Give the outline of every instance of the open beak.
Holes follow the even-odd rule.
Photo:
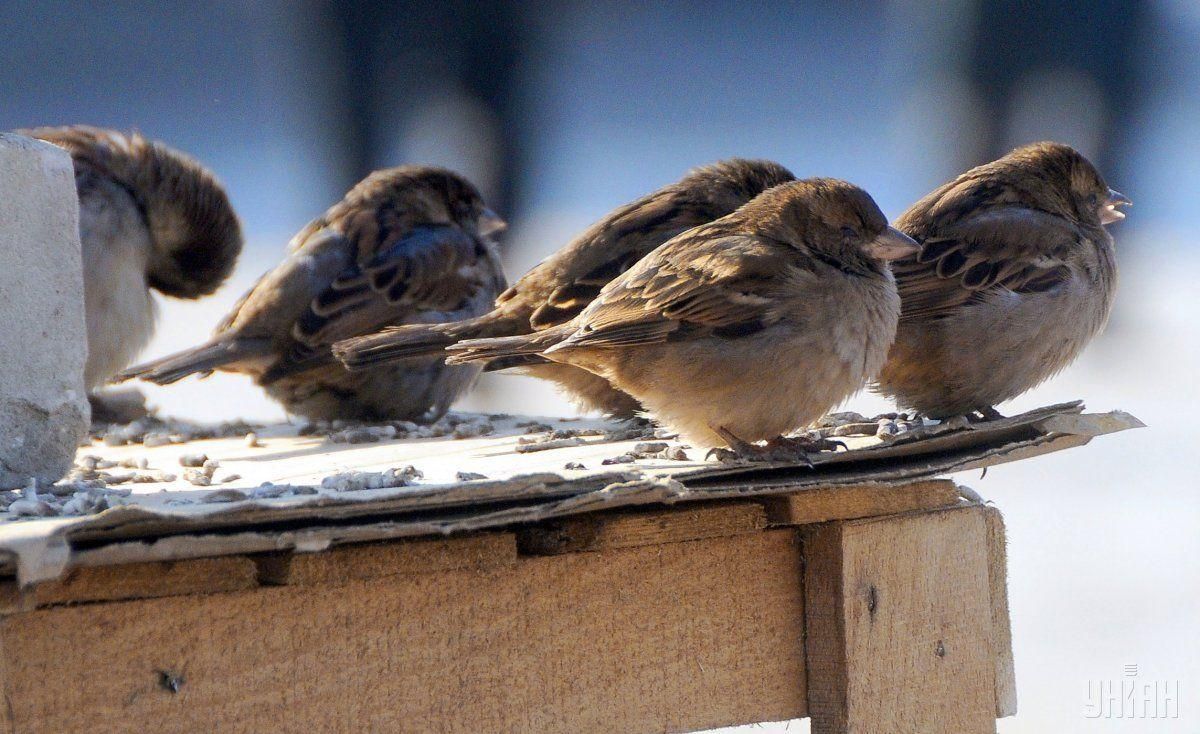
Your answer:
[[[478,231],[481,236],[489,237],[497,235],[503,232],[507,229],[507,224],[502,218],[489,208],[484,208],[477,218],[477,227]]]
[[[915,240],[890,225],[885,231],[865,246],[866,251],[872,256],[883,261],[892,261],[913,255],[919,252],[921,247]]]
[[[1100,211],[1100,219],[1102,224],[1105,225],[1124,219],[1126,214],[1118,210],[1118,206],[1131,206],[1132,202],[1128,197],[1112,189],[1109,189],[1108,196]]]

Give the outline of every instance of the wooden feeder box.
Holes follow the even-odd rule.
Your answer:
[[[0,684],[0,732],[677,732],[810,716],[813,732],[988,733],[1016,710],[1002,515],[942,475],[1086,444],[1094,436],[1138,425],[1127,414],[1086,414],[1070,403],[1003,420],[858,443],[804,465],[706,462],[697,450],[638,458],[637,440],[611,440],[591,423],[547,420],[550,428],[571,433],[561,447],[529,451],[523,418],[494,418],[488,436],[336,444],[283,429],[261,431],[262,447],[232,437],[161,446],[97,446],[80,450],[114,461],[137,456],[180,473],[179,455],[202,452],[240,479],[199,488],[182,482],[135,485],[135,494],[99,514],[14,520],[0,524]],[[357,489],[321,478],[335,471],[375,472],[410,464],[424,474],[408,486]]]

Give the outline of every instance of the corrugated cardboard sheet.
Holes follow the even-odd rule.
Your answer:
[[[110,458],[144,457],[154,466],[178,466],[179,454],[202,452],[220,461],[222,473],[238,473],[242,479],[202,489],[177,481],[171,484],[142,484],[121,504],[96,515],[23,520],[0,523],[0,574],[16,575],[22,585],[53,579],[72,567],[280,550],[316,551],[337,543],[458,532],[530,522],[635,504],[687,502],[794,492],[817,486],[840,486],[872,482],[901,483],[1023,459],[1088,443],[1093,437],[1143,425],[1128,413],[1085,414],[1079,402],[1047,407],[1005,419],[968,425],[927,425],[886,442],[872,438],[847,439],[848,450],[815,454],[811,466],[792,463],[729,463],[705,460],[700,450],[687,450],[688,461],[651,458],[602,463],[628,454],[639,441],[612,441],[600,436],[583,437],[572,446],[524,453],[515,450],[524,433],[519,418],[496,419],[494,434],[482,438],[401,440],[364,444],[329,444],[320,438],[295,436],[287,427],[265,432],[264,448],[250,448],[240,439],[217,439],[149,449],[139,446],[85,448],[80,451]],[[425,476],[412,486],[344,491],[320,486],[322,477],[345,471],[378,471],[412,464]],[[300,487],[306,491],[273,498],[236,499],[253,494],[263,481]],[[545,419],[556,430],[595,428],[596,423]],[[459,481],[459,472],[483,475],[484,479]]]

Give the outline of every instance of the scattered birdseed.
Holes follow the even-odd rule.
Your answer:
[[[335,474],[323,479],[321,484],[322,488],[329,489],[340,492],[408,486],[415,483],[415,480],[423,477],[422,473],[411,466],[407,466],[400,468],[394,468],[379,472],[352,471]]]
[[[895,438],[901,431],[900,427],[895,421],[884,418],[879,420],[875,436],[885,441],[889,441]]]
[[[10,504],[8,510],[9,514],[16,517],[28,516],[33,517],[48,517],[60,514],[59,510],[44,500],[36,499],[36,495],[34,499],[24,498],[15,501]]]
[[[207,455],[203,453],[181,454],[178,459],[179,463],[182,467],[190,467],[195,468],[202,467],[208,459]]]
[[[668,448],[668,444],[661,442],[643,442],[635,445],[631,452],[632,453],[639,456],[645,456],[661,454]]]
[[[275,485],[269,482],[263,484],[251,491],[250,496],[255,499],[277,498],[289,493],[292,488],[290,485]]]
[[[61,515],[82,515],[95,514],[103,511],[111,507],[110,497],[121,496],[102,489],[89,489],[75,492],[70,500],[64,503],[61,509]]]
[[[155,432],[146,434],[143,439],[142,444],[147,448],[153,448],[172,444],[169,434]]]
[[[853,424],[875,423],[875,421],[871,421],[861,414],[854,412],[838,412],[825,415],[815,424],[820,427],[838,427]]]
[[[876,435],[879,428],[879,424],[875,422],[867,422],[863,422],[845,423],[832,428],[832,430],[824,431],[819,431],[823,435],[839,437],[856,436],[867,436]]]
[[[250,499],[250,496],[241,490],[233,489],[221,489],[203,495],[199,500],[203,503],[220,503],[240,501]]]
[[[461,482],[483,480],[488,478],[486,475],[474,472],[460,472],[462,471],[456,473],[456,479]]]
[[[472,438],[489,435],[494,433],[495,429],[492,423],[484,421],[485,422],[467,422],[461,423],[455,426],[452,433],[453,438],[458,439]]]
[[[587,443],[581,438],[556,439],[552,439],[539,441],[530,441],[526,443],[519,443],[515,448],[516,453],[528,453],[561,448],[584,445]]]
[[[378,442],[385,439],[392,439],[396,434],[395,428],[390,426],[383,426],[361,427],[342,430],[328,436],[327,440],[331,443],[358,445],[357,444]]]
[[[638,457],[631,453],[627,453],[617,456],[601,460],[601,465],[609,465],[629,463],[635,462]]]
[[[190,469],[183,473],[184,480],[196,486],[207,486],[211,485],[212,481],[211,477],[202,470]]]
[[[656,438],[655,429],[651,426],[632,426],[606,431],[605,435],[605,439],[610,442]]]
[[[569,462],[564,465],[564,469],[571,470],[585,470],[586,466],[579,462]]]

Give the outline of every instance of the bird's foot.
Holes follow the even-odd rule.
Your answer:
[[[815,438],[803,435],[795,437],[776,437],[762,445],[746,442],[721,426],[713,430],[729,444],[729,448],[713,448],[708,453],[705,459],[714,457],[721,461],[738,460],[756,462],[790,462],[812,467],[811,454],[823,451],[834,451],[839,447],[845,449],[846,445],[840,441],[821,437]]]
[[[790,461],[812,467],[811,455],[825,451],[834,452],[839,448],[844,450],[848,447],[842,441],[825,437],[802,435],[791,437],[780,436],[766,442],[766,448],[772,452],[772,459],[778,461]]]

